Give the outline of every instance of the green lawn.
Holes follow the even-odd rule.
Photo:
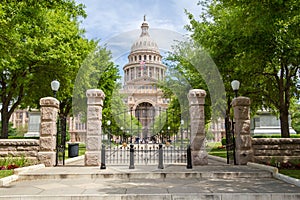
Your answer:
[[[0,178],[2,178],[8,176],[13,175],[13,170],[0,170]]]
[[[220,157],[225,158],[227,157],[227,153],[225,148],[223,149],[222,149],[215,148],[211,149],[211,151],[207,152],[211,155]]]
[[[208,144],[207,142],[207,146],[208,154],[210,154],[211,155],[220,157],[225,158],[227,157],[227,152],[225,148],[218,148],[222,146],[223,145],[219,142],[215,143],[216,142],[209,142]]]
[[[300,179],[300,170],[298,169],[299,170],[295,169],[281,169],[278,171],[282,174],[295,178]]]

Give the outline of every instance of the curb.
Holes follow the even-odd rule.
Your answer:
[[[84,155],[80,156],[74,157],[73,158],[69,158],[65,160],[65,164],[72,164],[70,163],[74,162],[84,159]]]
[[[299,187],[300,187],[300,180],[295,178],[290,177],[279,173],[276,174],[272,176],[275,178],[281,180],[288,183],[293,184]]]
[[[34,165],[26,167],[18,168],[14,169],[14,175],[18,175],[25,172],[32,171],[38,169],[45,168],[45,165],[43,164],[37,164],[39,165]]]
[[[6,177],[0,179],[0,187],[6,186],[10,184],[11,182],[16,181],[18,180],[19,176],[19,174],[29,171],[32,171],[38,169],[45,168],[45,165],[43,164],[38,164],[40,165],[35,165],[26,167],[18,168],[14,169],[14,175],[13,175]]]
[[[246,164],[251,167],[260,168],[258,169],[266,170],[272,173],[272,175],[274,178],[297,186],[300,187],[300,180],[295,178],[290,177],[279,173],[279,172],[278,168],[261,164],[249,162]]]
[[[223,162],[227,164],[227,159],[225,158],[220,157],[211,155],[208,155],[208,158],[216,161]]]
[[[278,170],[278,168],[274,167],[261,164],[250,162],[248,162],[247,165],[251,167],[258,168],[262,170],[265,170],[271,172],[273,176],[278,173],[279,173]]]
[[[18,175],[10,175],[12,176],[5,177],[0,179],[0,188],[9,184],[14,181],[18,180]]]

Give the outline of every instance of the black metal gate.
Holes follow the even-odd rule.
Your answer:
[[[125,108],[123,111],[119,109],[112,113],[108,116],[103,118],[102,135],[102,153],[104,158],[103,162],[110,165],[130,165],[130,155],[133,150],[134,163],[140,165],[144,165],[159,164],[159,152],[162,152],[163,159],[164,163],[170,164],[173,163],[186,163],[187,151],[187,147],[190,143],[189,124],[189,117],[188,112],[183,115],[176,116],[166,108],[160,107],[155,107],[151,104],[147,102],[142,102],[134,108]],[[161,149],[158,148],[161,144]]]
[[[57,127],[56,144],[56,166],[61,165],[65,165],[65,158],[66,140],[66,117],[62,116],[61,115],[57,121]]]
[[[134,164],[141,165],[159,165],[159,144],[133,144],[134,154]],[[130,145],[122,146],[117,146],[110,148],[106,148],[103,144],[102,148],[105,148],[105,163],[109,165],[129,165],[130,161]],[[187,163],[187,149],[186,145],[182,146],[178,146],[168,145],[163,144],[162,147],[163,163],[168,164],[183,163]]]
[[[226,138],[226,142],[227,160],[227,164],[232,164],[236,165],[235,147],[234,127],[234,122],[229,120],[229,119],[227,116],[225,119]]]

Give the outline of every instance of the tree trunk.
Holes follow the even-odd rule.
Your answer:
[[[289,95],[288,89],[287,89],[283,91],[282,90],[280,105],[280,118],[281,136],[283,138],[290,138],[289,125],[289,97],[286,96]]]
[[[287,113],[285,112],[281,112],[280,114],[280,118],[281,134],[282,138],[289,138],[290,136],[289,128],[289,124],[288,111]]]
[[[279,107],[280,117],[281,137],[284,138],[288,138],[290,137],[289,126],[289,117],[290,97],[290,78],[289,76],[290,72],[288,67],[283,63],[286,63],[282,61],[279,79],[278,78],[279,90]]]
[[[3,139],[7,139],[8,137],[9,124],[9,120],[10,116],[9,118],[7,110],[8,109],[4,104],[1,111],[1,138]]]

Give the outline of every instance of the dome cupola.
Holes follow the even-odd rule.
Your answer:
[[[159,50],[158,46],[154,40],[150,37],[149,32],[149,26],[146,20],[146,16],[144,16],[144,20],[141,27],[142,31],[140,36],[133,44],[131,48],[131,53],[135,53],[143,51],[148,51],[150,50],[154,52],[159,54]]]

